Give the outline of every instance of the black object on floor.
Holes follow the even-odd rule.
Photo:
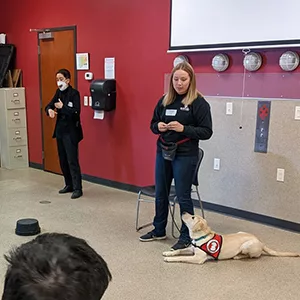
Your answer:
[[[27,219],[21,219],[17,221],[15,233],[18,235],[23,236],[30,236],[39,234],[41,231],[38,220],[29,218]]]

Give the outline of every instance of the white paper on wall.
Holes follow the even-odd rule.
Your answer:
[[[2,33],[0,35],[0,44],[5,44],[6,42],[6,34]]]
[[[115,58],[105,58],[105,65],[104,69],[105,69],[104,71],[105,75],[105,79],[115,79]]]
[[[98,119],[103,120],[104,118],[104,111],[99,111],[95,110],[94,113],[94,119]]]

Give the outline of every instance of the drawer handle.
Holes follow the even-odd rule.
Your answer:
[[[14,158],[22,158],[23,157],[20,153],[19,155],[15,155]]]
[[[22,139],[21,137],[14,137],[13,140],[18,141]]]
[[[12,121],[16,122],[20,122],[21,121],[20,118],[15,118],[17,119],[12,119]]]
[[[20,104],[20,100],[16,99],[15,100],[11,100],[12,103],[16,104]]]

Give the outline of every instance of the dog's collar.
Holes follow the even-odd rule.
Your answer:
[[[197,242],[208,237],[209,235],[208,233],[207,235],[199,237],[199,238],[193,240],[193,243]]]

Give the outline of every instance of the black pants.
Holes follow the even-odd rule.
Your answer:
[[[82,183],[81,172],[78,157],[78,142],[74,143],[69,135],[66,135],[61,138],[57,138],[57,145],[60,164],[66,185],[73,187],[74,190],[82,190]]]

